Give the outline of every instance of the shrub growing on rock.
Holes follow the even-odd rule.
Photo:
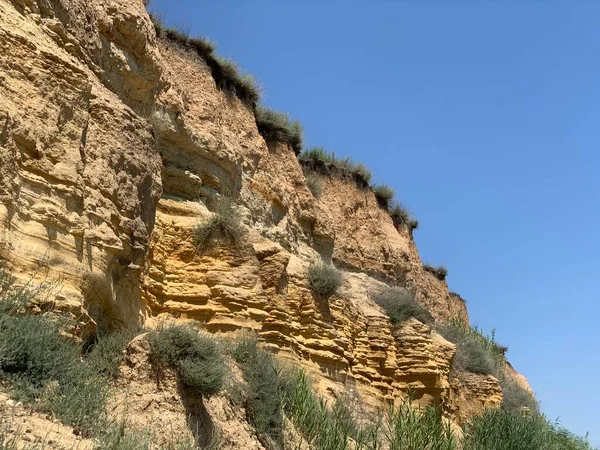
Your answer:
[[[317,296],[321,298],[327,298],[336,293],[342,283],[342,279],[341,272],[333,266],[322,261],[310,264],[308,271],[308,279],[312,292]]]
[[[217,393],[222,387],[226,369],[225,363],[221,353],[214,339],[210,336],[202,332],[195,326],[189,324],[164,326],[148,334],[148,339],[150,346],[150,359],[160,379],[165,369],[169,367],[176,370],[183,385],[195,392],[207,397]]]
[[[137,333],[133,330],[121,330],[99,335],[90,350],[88,351],[86,361],[89,366],[96,372],[110,378],[116,379],[119,374],[119,366],[124,362],[124,351],[130,341]]]
[[[215,239],[228,239],[232,245],[236,246],[240,244],[246,233],[240,219],[231,206],[230,202],[223,200],[217,212],[209,219],[197,225],[194,231],[195,243],[198,252],[201,253],[207,250],[211,245]]]
[[[385,287],[376,291],[371,298],[383,309],[390,319],[392,323],[396,325],[401,323],[412,316],[421,322],[429,324],[433,323],[433,318],[430,313],[424,309],[414,295],[409,290],[399,287]]]
[[[539,405],[534,395],[530,391],[523,387],[512,377],[506,374],[501,374],[499,378],[503,394],[502,408],[509,411],[517,411],[521,412],[524,409],[531,413],[539,413]]]

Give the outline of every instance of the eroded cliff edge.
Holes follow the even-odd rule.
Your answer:
[[[267,143],[258,131],[253,108],[219,88],[204,60],[186,50],[159,39],[142,1],[0,0],[0,248],[13,273],[22,279],[60,280],[61,290],[50,301],[79,317],[84,330],[155,323],[165,317],[199,320],[211,332],[227,333],[243,329],[253,329],[277,356],[304,366],[327,396],[355,388],[367,405],[401,398],[411,389],[417,402],[442,405],[450,418],[460,423],[487,406],[498,406],[503,394],[495,377],[451,371],[455,347],[429,326],[411,318],[396,330],[369,295],[384,283],[408,283],[437,322],[459,317],[468,320],[463,299],[449,292],[446,283],[424,269],[409,228],[396,226],[371,192],[342,177],[324,176],[322,195],[317,200],[307,187],[304,172],[292,148],[284,143]],[[195,226],[213,215],[215,200],[231,198],[248,231],[242,246],[220,245],[201,255],[195,250],[192,233]],[[341,290],[325,303],[312,296],[305,273],[310,262],[322,258],[345,270]]]

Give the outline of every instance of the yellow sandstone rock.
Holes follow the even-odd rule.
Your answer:
[[[78,312],[91,327],[103,328],[154,323],[163,318],[200,321],[209,332],[226,333],[243,329],[255,330],[266,345],[281,358],[306,368],[324,394],[351,388],[357,390],[365,404],[375,407],[402,399],[410,391],[419,404],[440,405],[457,424],[502,401],[499,386],[494,377],[454,373],[450,370],[455,348],[429,327],[412,318],[396,330],[369,295],[384,282],[409,281],[423,304],[439,322],[456,316],[468,320],[464,299],[448,291],[447,284],[424,270],[414,241],[408,229],[397,230],[372,193],[337,177],[325,177],[323,194],[317,201],[307,188],[303,171],[292,149],[283,144],[268,147],[257,128],[252,109],[218,89],[206,65],[199,58],[158,40],[142,1],[108,0],[0,0],[0,253],[18,279],[60,280],[60,294],[53,299],[58,307]],[[214,214],[207,208],[225,197],[232,198],[246,229],[246,239],[238,246],[223,240],[204,253],[195,251],[193,229]],[[320,258],[331,260],[345,272],[341,290],[327,301],[312,296],[306,274],[309,263]]]

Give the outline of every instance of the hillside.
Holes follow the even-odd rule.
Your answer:
[[[424,267],[413,238],[418,223],[393,198],[393,192],[375,184],[365,166],[335,157],[322,149],[302,150],[300,126],[283,114],[261,108],[256,85],[230,62],[220,59],[209,44],[154,24],[141,1],[107,0],[0,0],[0,256],[13,279],[4,286],[4,299],[20,285],[46,286],[27,297],[36,307],[26,309],[71,317],[70,332],[88,349],[118,330],[132,331],[122,343],[123,359],[118,361],[110,405],[122,413],[128,428],[153,427],[152,444],[166,448],[183,439],[207,448],[214,430],[219,430],[219,448],[277,448],[284,440],[302,448],[325,448],[309,438],[292,407],[280,420],[281,436],[258,430],[249,392],[240,406],[234,399],[238,384],[256,393],[246,360],[230,349],[221,363],[235,382],[211,393],[191,391],[175,361],[159,377],[151,336],[166,323],[194,324],[217,338],[223,348],[230,348],[232,339],[256,339],[276,363],[264,363],[262,350],[255,362],[264,371],[275,364],[302,371],[318,399],[352,404],[359,424],[388,405],[401,407],[409,396],[413,408],[432,408],[460,440],[471,421],[488,410],[502,409],[537,418],[537,405],[526,379],[511,367],[502,348],[492,337],[470,327],[465,301],[447,287],[444,268]],[[38,396],[33,408],[10,399],[12,379],[4,376],[0,397],[9,437],[26,438],[31,432],[53,449],[95,445],[94,433],[85,433],[55,411],[48,416]],[[13,373],[3,365],[0,344],[0,373]],[[100,448],[120,448],[103,440]]]

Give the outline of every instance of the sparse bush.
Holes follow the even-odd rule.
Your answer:
[[[254,109],[260,98],[260,88],[257,82],[253,76],[249,74],[241,72],[235,63],[231,60],[215,56],[211,53],[206,59],[216,83],[217,87],[236,96],[243,102]]]
[[[312,292],[317,296],[321,298],[327,298],[334,294],[338,290],[342,283],[342,279],[341,272],[333,266],[322,261],[310,264],[308,271],[308,279]]]
[[[500,374],[499,377],[503,395],[503,399],[502,408],[509,411],[521,411],[524,407],[531,413],[539,413],[539,406],[535,397],[532,393],[522,386],[512,377],[506,374]]]
[[[342,159],[337,158],[334,152],[329,152],[321,147],[314,147],[305,150],[298,156],[299,160],[306,170],[318,172],[324,174],[336,174],[339,176],[352,179],[359,187],[368,188],[372,176],[370,171],[363,163],[356,163],[347,157]]]
[[[373,191],[377,200],[379,204],[383,209],[388,210],[390,205],[390,203],[394,196],[395,192],[391,187],[385,184],[379,184],[374,186],[373,187]]]
[[[127,329],[127,330],[114,331],[103,335],[98,336],[96,341],[87,354],[86,363],[97,373],[113,379],[117,378],[119,374],[119,367],[123,362],[125,357],[124,352],[128,344],[135,335],[136,331]]]
[[[443,337],[457,346],[453,364],[454,370],[471,372],[482,374],[492,374],[498,377],[504,361],[504,349],[496,343],[494,335],[488,336],[476,327],[472,328],[469,324],[457,319],[442,324],[438,324],[436,328]]]
[[[209,219],[197,225],[194,231],[195,243],[198,252],[201,253],[207,250],[213,244],[213,240],[219,238],[226,238],[235,246],[240,244],[246,232],[238,216],[231,206],[229,202],[223,201],[217,212]]]
[[[372,174],[370,170],[362,163],[354,163],[349,159],[349,171],[353,173],[358,179],[363,181],[364,184],[369,185],[372,178]]]
[[[256,118],[257,128],[267,143],[281,142],[286,143],[294,150],[295,154],[299,154],[302,147],[302,125],[297,121],[291,121],[288,115],[284,113],[280,113],[264,107],[256,107]]]
[[[108,393],[106,382],[88,366],[81,361],[81,346],[63,337],[61,331],[69,326],[66,318],[58,316],[32,315],[25,314],[27,303],[31,302],[39,291],[35,289],[23,288],[15,288],[3,274],[0,296],[0,380],[8,383],[12,390],[12,395],[20,400],[36,404],[39,409],[55,414],[59,419],[86,434],[101,426],[105,417],[105,405]]]
[[[271,355],[258,347],[258,342],[256,338],[247,336],[240,339],[236,344],[232,352],[233,357],[240,366],[247,385],[245,393],[245,406],[249,421],[252,425],[263,442],[268,441],[275,442],[279,448],[282,448],[283,436],[283,395],[284,385],[279,375],[280,370]]]
[[[159,379],[167,367],[171,368],[176,370],[183,385],[199,394],[207,397],[219,392],[223,384],[226,368],[224,360],[213,338],[202,332],[195,326],[189,324],[164,326],[148,334],[148,339],[150,346],[150,357]]]
[[[448,273],[448,271],[446,267],[442,266],[433,266],[429,264],[422,265],[424,270],[432,274],[438,279],[441,281],[444,281]]]
[[[321,197],[323,190],[323,181],[320,175],[313,173],[308,173],[306,176],[306,184],[308,188],[311,192],[315,198],[319,199]]]
[[[409,290],[398,287],[385,287],[376,291],[373,295],[373,300],[383,309],[390,319],[393,324],[399,324],[411,317],[415,317],[418,320],[424,323],[429,324],[433,323],[433,318],[430,313],[425,310],[413,294]]]
[[[396,202],[390,206],[389,211],[390,217],[392,218],[394,225],[397,229],[403,226],[408,227],[411,232],[418,227],[419,224],[417,220],[413,218],[407,208],[399,203]]]
[[[323,163],[335,163],[337,160],[334,153],[326,151],[323,147],[313,147],[308,149],[303,150],[299,156],[299,160],[307,162],[312,161],[317,161]]]
[[[412,217],[408,224],[409,229],[411,233],[416,229],[419,227],[419,221],[413,218]]]
[[[256,339],[245,338],[237,342],[231,353],[242,369],[247,384],[246,393],[246,407],[249,420],[255,427],[261,441],[269,448],[281,448],[282,440],[283,412],[291,420],[309,447],[318,450],[378,449],[403,450],[503,450],[593,450],[586,440],[575,436],[555,424],[550,424],[544,417],[537,414],[524,415],[509,411],[490,409],[464,426],[464,441],[461,447],[454,435],[449,421],[443,421],[441,408],[413,408],[409,398],[377,419],[361,417],[359,421],[344,402],[339,400],[330,405],[313,392],[310,381],[303,371],[286,372],[281,370],[269,354],[259,349]],[[477,334],[491,349],[496,345],[494,340],[476,329],[466,333]]]

